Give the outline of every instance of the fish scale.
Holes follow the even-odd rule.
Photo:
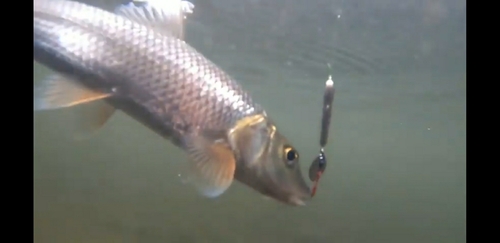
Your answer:
[[[240,87],[235,81],[207,59],[202,57],[198,52],[179,39],[159,37],[159,34],[124,18],[96,8],[83,8],[73,2],[68,2],[53,4],[43,1],[44,4],[35,4],[36,11],[49,14],[53,12],[64,13],[59,16],[65,21],[72,23],[78,23],[75,28],[71,26],[67,35],[78,36],[92,35],[96,36],[94,43],[88,43],[90,47],[94,47],[99,50],[84,50],[86,53],[98,53],[98,57],[85,59],[89,55],[82,54],[83,50],[69,49],[65,52],[58,48],[64,48],[53,43],[54,47],[57,51],[76,58],[80,57],[79,64],[89,69],[100,69],[112,74],[118,73],[129,78],[133,83],[127,85],[138,87],[143,90],[142,94],[127,94],[146,107],[152,104],[170,104],[163,107],[165,113],[176,114],[176,122],[189,122],[188,126],[206,129],[222,130],[232,126],[235,122],[243,117],[263,111]],[[120,87],[122,83],[112,83],[108,85]],[[35,14],[35,25],[39,24],[39,19]],[[171,119],[171,115],[162,117],[162,119]],[[99,44],[104,39],[110,40]],[[221,90],[227,91],[221,94]],[[61,34],[55,30],[54,33]]]

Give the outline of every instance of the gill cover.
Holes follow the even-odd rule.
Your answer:
[[[229,131],[228,136],[229,142],[232,148],[236,153],[238,158],[242,160],[247,166],[253,166],[261,156],[265,153],[271,138],[277,129],[274,126],[268,123],[266,117],[260,113],[259,115],[251,116],[244,118],[236,123],[236,125]]]

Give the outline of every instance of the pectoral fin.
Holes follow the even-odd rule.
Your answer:
[[[40,81],[34,88],[34,110],[48,110],[69,107],[102,99],[110,96],[110,94],[103,93],[89,89],[80,85],[77,81],[72,80],[71,78],[59,75],[53,75],[48,78]]]
[[[121,5],[115,9],[115,13],[141,24],[148,26],[160,32],[180,39],[184,39],[184,22],[187,14],[191,14],[194,8],[193,4],[187,1],[181,0],[136,0],[127,4]]]
[[[234,155],[227,145],[221,142],[216,142],[210,141],[200,135],[187,140],[186,145],[186,149],[189,159],[189,168],[188,181],[194,184],[201,194],[208,197],[216,197],[224,193],[232,183],[236,166]]]
[[[111,117],[115,113],[115,108],[104,101],[98,101],[91,104],[87,104],[81,107],[78,107],[77,113],[75,137],[76,139],[81,140],[87,138],[93,134],[101,128]]]

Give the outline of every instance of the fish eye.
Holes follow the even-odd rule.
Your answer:
[[[286,163],[288,166],[292,166],[298,158],[299,157],[298,153],[293,147],[289,146],[285,146],[284,150],[284,154],[286,159]]]

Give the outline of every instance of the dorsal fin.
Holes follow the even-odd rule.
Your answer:
[[[161,33],[181,39],[184,39],[184,26],[187,15],[192,13],[195,5],[185,0],[132,0],[134,1],[119,6],[115,9],[115,13],[118,14],[138,23],[145,25],[158,31]]]

